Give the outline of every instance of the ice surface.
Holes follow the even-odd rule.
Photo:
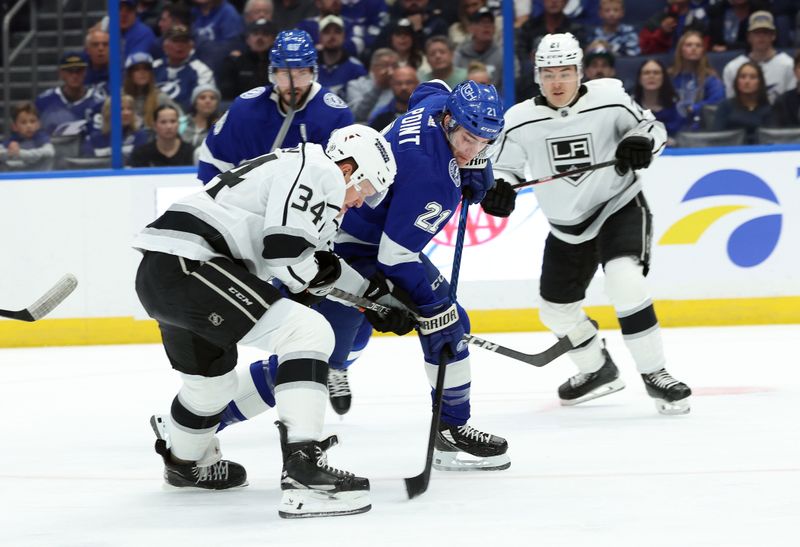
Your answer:
[[[376,338],[351,371],[353,410],[341,420],[330,411],[325,433],[339,433],[342,444],[329,453],[331,464],[371,478],[373,511],[359,516],[289,521],[278,518],[280,456],[274,411],[226,430],[220,435],[224,456],[247,466],[249,487],[227,492],[163,491],[161,460],[152,450],[154,437],[147,421],[152,412],[166,412],[179,384],[159,345],[0,350],[0,407],[3,411],[0,457],[0,546],[289,546],[477,545],[574,546],[797,546],[800,521],[800,372],[796,349],[800,331],[797,326],[667,329],[664,335],[671,373],[695,388],[690,416],[658,416],[616,331],[603,333],[628,385],[622,392],[569,409],[558,406],[555,388],[575,371],[565,358],[541,369],[473,348],[473,426],[508,438],[513,466],[504,472],[434,474],[427,494],[408,502],[402,480],[422,470],[430,412],[420,348],[413,337]],[[480,335],[525,352],[541,351],[554,341],[547,333]],[[244,348],[240,367],[260,355]]]

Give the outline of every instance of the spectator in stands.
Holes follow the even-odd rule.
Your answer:
[[[640,54],[639,37],[633,26],[621,23],[625,13],[624,8],[624,0],[600,0],[600,18],[603,24],[595,28],[591,37],[595,40],[603,40],[610,44],[613,54],[619,56],[635,56]]]
[[[711,51],[718,52],[730,50],[745,49],[747,45],[747,30],[749,17],[751,13],[760,9],[768,9],[770,0],[725,0],[712,5],[709,9],[709,33],[711,44]]]
[[[674,136],[683,128],[684,120],[677,109],[677,95],[663,63],[656,59],[650,59],[643,62],[639,67],[633,96],[637,103],[646,109],[651,111],[655,117],[665,125],[668,135],[668,145],[674,145]]]
[[[29,101],[18,103],[12,110],[11,134],[9,138],[0,145],[0,169],[17,170],[44,171],[52,169],[55,155],[55,151],[47,133],[42,130],[37,110],[34,104]]]
[[[609,43],[603,40],[595,40],[586,47],[583,61],[584,67],[584,77],[586,81],[603,78],[613,78],[616,74],[614,66],[615,64],[615,58]]]
[[[368,125],[380,131],[402,114],[408,111],[408,102],[413,91],[419,84],[419,79],[417,75],[417,71],[412,67],[408,66],[402,66],[394,70],[391,81],[391,86],[393,94],[393,100],[384,107],[378,110],[369,121]]]
[[[264,18],[248,24],[244,50],[234,50],[224,62],[220,74],[219,83],[223,98],[228,101],[234,100],[238,95],[254,88],[267,85],[268,81],[269,51],[273,46],[277,33],[277,29],[273,23]]]
[[[482,7],[470,16],[470,21],[468,25],[469,39],[463,42],[456,50],[453,62],[457,67],[467,68],[471,62],[476,61],[482,62],[486,67],[498,90],[502,91],[503,51],[496,41],[496,26],[494,13],[488,8]]]
[[[481,84],[488,85],[493,83],[487,66],[483,63],[479,61],[471,61],[467,69],[467,80],[471,80]]]
[[[272,21],[279,30],[288,30],[294,28],[303,20],[316,15],[317,10],[313,0],[274,0],[274,5]]]
[[[724,85],[710,65],[705,50],[702,34],[698,31],[690,30],[683,33],[678,42],[675,52],[674,62],[669,71],[674,86],[678,96],[678,109],[685,122],[684,129],[696,130],[701,128],[702,111],[703,105],[714,105],[724,99]]]
[[[388,104],[394,97],[390,85],[393,72],[398,66],[399,58],[396,52],[388,48],[381,48],[372,53],[369,74],[349,82],[346,88],[346,96],[349,108],[353,113],[356,123],[365,123],[375,111]]]
[[[574,35],[581,44],[585,44],[586,36],[585,27],[567,17],[564,11],[568,0],[543,0],[543,11],[538,17],[534,17],[525,22],[519,29],[517,33],[516,52],[524,73],[532,73],[531,54],[536,48],[540,40],[544,35],[554,33],[564,33],[568,32]]]
[[[598,26],[601,22],[599,15],[599,4],[598,0],[568,0],[563,11],[566,17],[575,22],[587,26]],[[538,17],[546,11],[547,0],[533,0],[531,3],[531,17]]]
[[[74,122],[82,124],[89,122],[102,106],[103,99],[97,96],[93,89],[87,87],[84,82],[88,64],[82,52],[66,53],[59,61],[59,75],[62,85],[45,91],[36,98],[35,105],[40,117],[40,122],[44,130],[48,135],[52,135],[58,126]]]
[[[188,28],[181,26],[171,27],[164,37],[164,48],[165,58],[156,60],[153,65],[157,85],[186,112],[191,108],[191,92],[197,85],[208,84],[216,86],[212,71],[206,64],[192,56],[193,48],[193,42]]]
[[[447,35],[449,25],[445,19],[440,16],[441,11],[431,9],[429,0],[397,0],[390,13],[390,24],[376,42],[380,47],[388,43],[387,37],[392,31],[392,25],[402,25],[411,32],[417,47],[422,47],[431,36]]]
[[[182,141],[178,134],[178,111],[172,107],[163,105],[156,109],[154,116],[155,138],[148,143],[135,147],[131,153],[130,162],[131,167],[153,167],[170,166],[193,165],[193,150],[192,146]]]
[[[109,55],[109,34],[103,30],[98,26],[89,30],[86,36],[85,43],[85,49],[88,59],[88,65],[84,82],[88,86],[93,87],[98,97],[103,97],[107,94]]]
[[[772,122],[775,127],[800,127],[800,51],[795,54],[794,61],[794,70],[798,85],[793,89],[786,91],[776,99],[773,105],[773,113]]]
[[[449,27],[448,36],[457,48],[470,38],[471,33],[469,29],[472,17],[477,11],[484,7],[493,12],[495,25],[494,38],[494,42],[498,44],[502,44],[502,16],[494,12],[487,4],[487,0],[459,0],[458,15],[458,20]]]
[[[348,53],[344,46],[345,38],[345,24],[341,17],[334,15],[327,15],[319,21],[320,33],[320,40],[318,46],[320,48],[318,80],[321,85],[328,88],[339,96],[344,98],[347,84],[351,81],[366,75],[367,71],[359,60]]]
[[[389,40],[389,47],[397,53],[399,57],[399,63],[402,65],[407,65],[419,70],[429,71],[430,67],[423,55],[415,39],[415,35],[410,22],[406,19],[402,19],[390,28]]]
[[[102,108],[102,124],[100,128],[91,128],[85,136],[81,144],[80,153],[81,157],[102,158],[111,158],[111,99],[107,98],[104,102]],[[135,146],[139,146],[147,143],[151,137],[150,133],[145,129],[141,128],[140,122],[135,113],[135,102],[132,96],[125,94],[121,98],[122,142],[122,152],[125,163]]]
[[[745,129],[747,144],[757,144],[757,131],[759,127],[768,125],[771,118],[771,108],[767,96],[767,89],[762,68],[756,63],[749,60],[740,65],[736,73],[734,88],[736,97],[727,99],[720,103],[716,111],[712,129],[716,131],[730,129]]]
[[[179,132],[181,139],[195,149],[199,147],[203,142],[210,129],[220,116],[219,107],[221,99],[220,91],[212,85],[206,84],[197,86],[192,93],[192,105],[188,115],[182,116],[179,121]]]
[[[249,25],[263,19],[267,21],[271,21],[274,13],[274,8],[272,0],[248,0],[244,7],[243,14],[244,21],[246,25]]]
[[[669,52],[687,30],[694,30],[700,32],[701,36],[707,31],[708,23],[707,9],[709,0],[667,0],[668,6],[662,11],[656,14],[646,22],[639,35],[641,53],[647,55]]]
[[[123,81],[123,92],[134,99],[134,112],[140,124],[150,129],[153,128],[154,115],[156,108],[162,105],[170,105],[177,109],[178,105],[163,92],[159,88],[156,84],[153,68],[153,59],[149,54],[140,52],[129,56],[125,62],[125,71]]]
[[[120,14],[120,27],[124,45],[123,50],[123,56],[126,58],[130,55],[137,52],[142,52],[149,53],[152,49],[157,41],[156,37],[152,29],[144,23],[138,20],[136,9],[136,0],[120,0],[119,12]]]
[[[341,13],[343,18],[352,22],[353,26],[353,35],[362,39],[366,51],[372,51],[375,45],[376,40],[385,26],[384,21],[388,19],[388,10],[385,0],[348,0],[342,7]]]
[[[732,60],[724,67],[723,76],[727,98],[735,96],[734,80],[739,67],[749,60],[758,63],[763,71],[766,82],[768,97],[771,103],[781,94],[790,89],[794,89],[797,84],[793,68],[794,64],[791,57],[785,53],[776,51],[774,44],[776,36],[776,31],[772,14],[767,11],[756,11],[751,14],[748,24],[747,40],[750,46],[750,52],[746,55],[740,55]]]
[[[191,17],[189,7],[182,3],[175,2],[173,3],[165,4],[162,9],[157,25],[158,31],[158,38],[151,48],[150,53],[154,59],[163,57],[163,43],[164,37],[169,29],[175,26],[183,26],[187,28],[191,28]]]
[[[143,23],[149,27],[155,32],[157,28],[158,22],[160,15],[160,8],[161,0],[137,0],[136,13],[137,11],[137,18]]]
[[[364,51],[364,43],[362,38],[353,36],[353,22],[341,16],[342,6],[342,0],[315,0],[315,4],[318,10],[318,16],[305,19],[298,24],[297,28],[306,31],[317,45],[321,43],[320,34],[322,29],[321,22],[329,16],[335,16],[342,20],[345,33],[343,47],[351,56],[358,56]]]
[[[219,70],[225,58],[235,49],[241,47],[241,38],[245,31],[244,24],[241,16],[232,5],[225,0],[193,0],[195,5],[192,9],[192,34],[196,50],[194,56],[211,68],[212,72]]]
[[[434,79],[442,80],[452,88],[465,80],[467,72],[465,68],[453,66],[454,52],[453,45],[445,35],[435,36],[428,39],[425,45],[425,50],[427,62],[430,67],[430,71],[419,71],[419,79],[422,81],[428,81]]]

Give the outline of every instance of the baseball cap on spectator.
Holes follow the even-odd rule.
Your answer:
[[[414,33],[412,24],[408,18],[402,18],[395,23],[392,27],[391,34],[407,33],[413,35]]]
[[[344,29],[344,22],[342,18],[334,14],[330,14],[320,19],[319,25],[319,30],[322,31],[328,26],[332,24],[338,25],[342,29]]]
[[[276,36],[278,32],[276,25],[270,21],[266,19],[262,18],[248,24],[246,30],[247,34],[254,33],[259,33],[271,35]]]
[[[175,25],[168,29],[164,35],[164,39],[178,40],[182,40],[186,41],[191,40],[191,34],[189,30],[186,26],[182,25]]]
[[[135,9],[137,5],[137,0],[120,0],[120,5],[126,5],[130,7]]]
[[[471,15],[469,19],[470,21],[475,23],[479,22],[484,18],[490,18],[494,23],[495,19],[495,16],[491,9],[485,6],[483,6],[478,10]]]
[[[590,45],[585,52],[583,62],[585,66],[589,66],[595,58],[605,58],[612,68],[615,64],[615,57],[612,51],[602,44],[598,44]]]
[[[89,66],[85,55],[81,52],[67,52],[61,58],[58,67],[60,69],[64,69],[85,68]]]
[[[127,57],[125,63],[124,68],[127,69],[135,65],[146,64],[152,67],[154,61],[152,56],[150,54],[143,52],[137,52],[132,54]]]
[[[748,25],[748,32],[760,29],[766,29],[774,31],[776,30],[773,15],[767,11],[755,11],[749,16]]]
[[[208,91],[212,91],[217,97],[217,101],[221,100],[221,94],[217,87],[211,84],[202,84],[195,87],[192,92],[191,97],[190,104],[194,104],[198,96],[202,93]]]

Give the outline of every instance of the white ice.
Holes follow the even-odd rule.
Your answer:
[[[354,409],[341,420],[330,412],[326,432],[339,434],[342,444],[329,453],[332,464],[371,478],[373,509],[364,515],[323,519],[283,520],[278,517],[280,454],[273,411],[220,434],[224,456],[246,465],[250,486],[226,492],[163,491],[160,459],[153,451],[149,415],[166,412],[179,384],[159,345],[146,345],[0,350],[0,403],[3,417],[0,453],[0,546],[284,546],[485,545],[566,546],[769,546],[800,546],[800,373],[797,352],[798,326],[666,329],[664,335],[671,373],[694,387],[691,415],[675,417],[657,415],[617,332],[603,333],[629,387],[621,392],[577,407],[559,407],[554,391],[574,370],[566,358],[540,369],[478,349],[473,349],[473,426],[508,438],[513,466],[505,472],[434,473],[427,494],[407,501],[402,479],[421,472],[430,418],[429,394],[415,338],[377,338],[351,370]],[[487,338],[529,353],[542,350],[553,340],[545,333],[483,334]],[[259,355],[246,349],[241,352],[241,367]]]

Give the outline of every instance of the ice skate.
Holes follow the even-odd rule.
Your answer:
[[[165,416],[153,415],[149,421],[158,438],[155,444],[155,452],[162,456],[164,463],[164,479],[167,487],[186,488],[196,488],[212,490],[221,490],[238,487],[247,486],[247,477],[245,468],[237,463],[222,459],[218,440],[215,436],[202,458],[196,462],[176,463],[172,459],[166,427]]]
[[[328,378],[328,386],[330,402],[335,412],[339,415],[344,415],[349,411],[352,399],[348,378],[348,369],[336,369],[330,368]]]
[[[659,413],[667,415],[675,415],[686,414],[690,412],[689,398],[691,394],[691,390],[686,384],[674,379],[665,369],[661,369],[655,372],[641,375],[645,385],[648,395],[653,398],[657,409]]]
[[[279,516],[283,518],[299,518],[337,516],[363,513],[371,509],[369,480],[329,466],[327,462],[326,451],[337,444],[339,439],[334,435],[322,441],[308,441],[288,443],[286,426],[282,422],[276,421],[280,434],[283,457],[283,469],[281,483],[283,495],[279,508]]]
[[[599,370],[589,373],[580,373],[572,377],[558,388],[558,392],[562,406],[572,406],[622,390],[625,386],[623,380],[619,378],[619,372],[607,350],[603,346],[604,363]]]
[[[434,446],[433,465],[435,469],[444,471],[501,470],[510,468],[510,459],[507,453],[508,445],[506,439],[477,430],[468,425],[456,426],[440,422]]]

